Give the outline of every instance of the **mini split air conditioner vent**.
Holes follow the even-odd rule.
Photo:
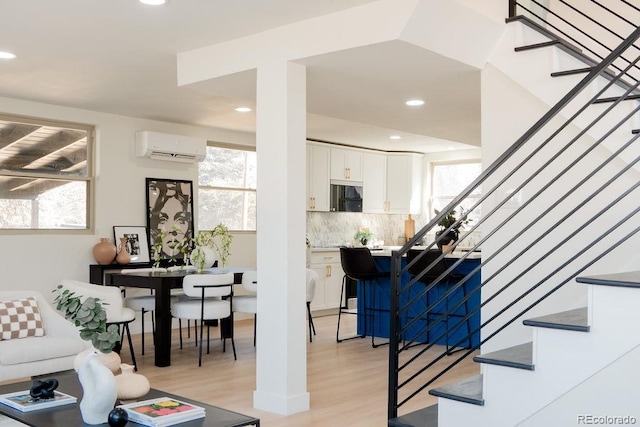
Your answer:
[[[170,161],[191,163],[203,161],[206,155],[206,140],[183,136],[147,131],[140,131],[136,133],[136,155],[139,157]]]

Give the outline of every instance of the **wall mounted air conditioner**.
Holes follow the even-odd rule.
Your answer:
[[[203,161],[206,155],[206,140],[202,139],[177,135],[148,131],[138,131],[136,134],[136,156],[146,158],[162,160],[193,163]]]

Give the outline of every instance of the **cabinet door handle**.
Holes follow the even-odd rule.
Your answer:
[[[350,179],[350,168],[347,168],[347,179]]]
[[[330,267],[331,266],[327,265],[325,267],[325,273],[326,277],[330,277]]]
[[[329,271],[328,277],[331,277],[332,275],[332,266],[330,265],[328,265]]]

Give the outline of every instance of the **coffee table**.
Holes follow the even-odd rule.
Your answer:
[[[0,403],[0,413],[27,425],[34,427],[77,426],[84,426],[79,408],[79,404],[82,397],[82,388],[74,371],[65,371],[65,372],[43,376],[42,379],[55,378],[60,382],[57,390],[77,397],[78,403],[30,412],[22,412]],[[154,389],[151,389],[147,395],[143,396],[140,400],[145,400],[164,396],[184,401],[205,408],[206,417],[178,424],[181,427],[223,427],[260,426],[260,419],[248,416],[169,393]],[[32,381],[16,383],[0,386],[0,394],[27,390],[31,389]],[[136,423],[130,422],[126,426],[141,426]],[[108,426],[107,422],[101,425]]]

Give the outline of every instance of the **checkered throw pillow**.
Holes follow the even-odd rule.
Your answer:
[[[44,336],[44,330],[36,299],[31,297],[25,299],[6,301],[0,301],[0,340],[6,340],[34,336],[39,337]]]

